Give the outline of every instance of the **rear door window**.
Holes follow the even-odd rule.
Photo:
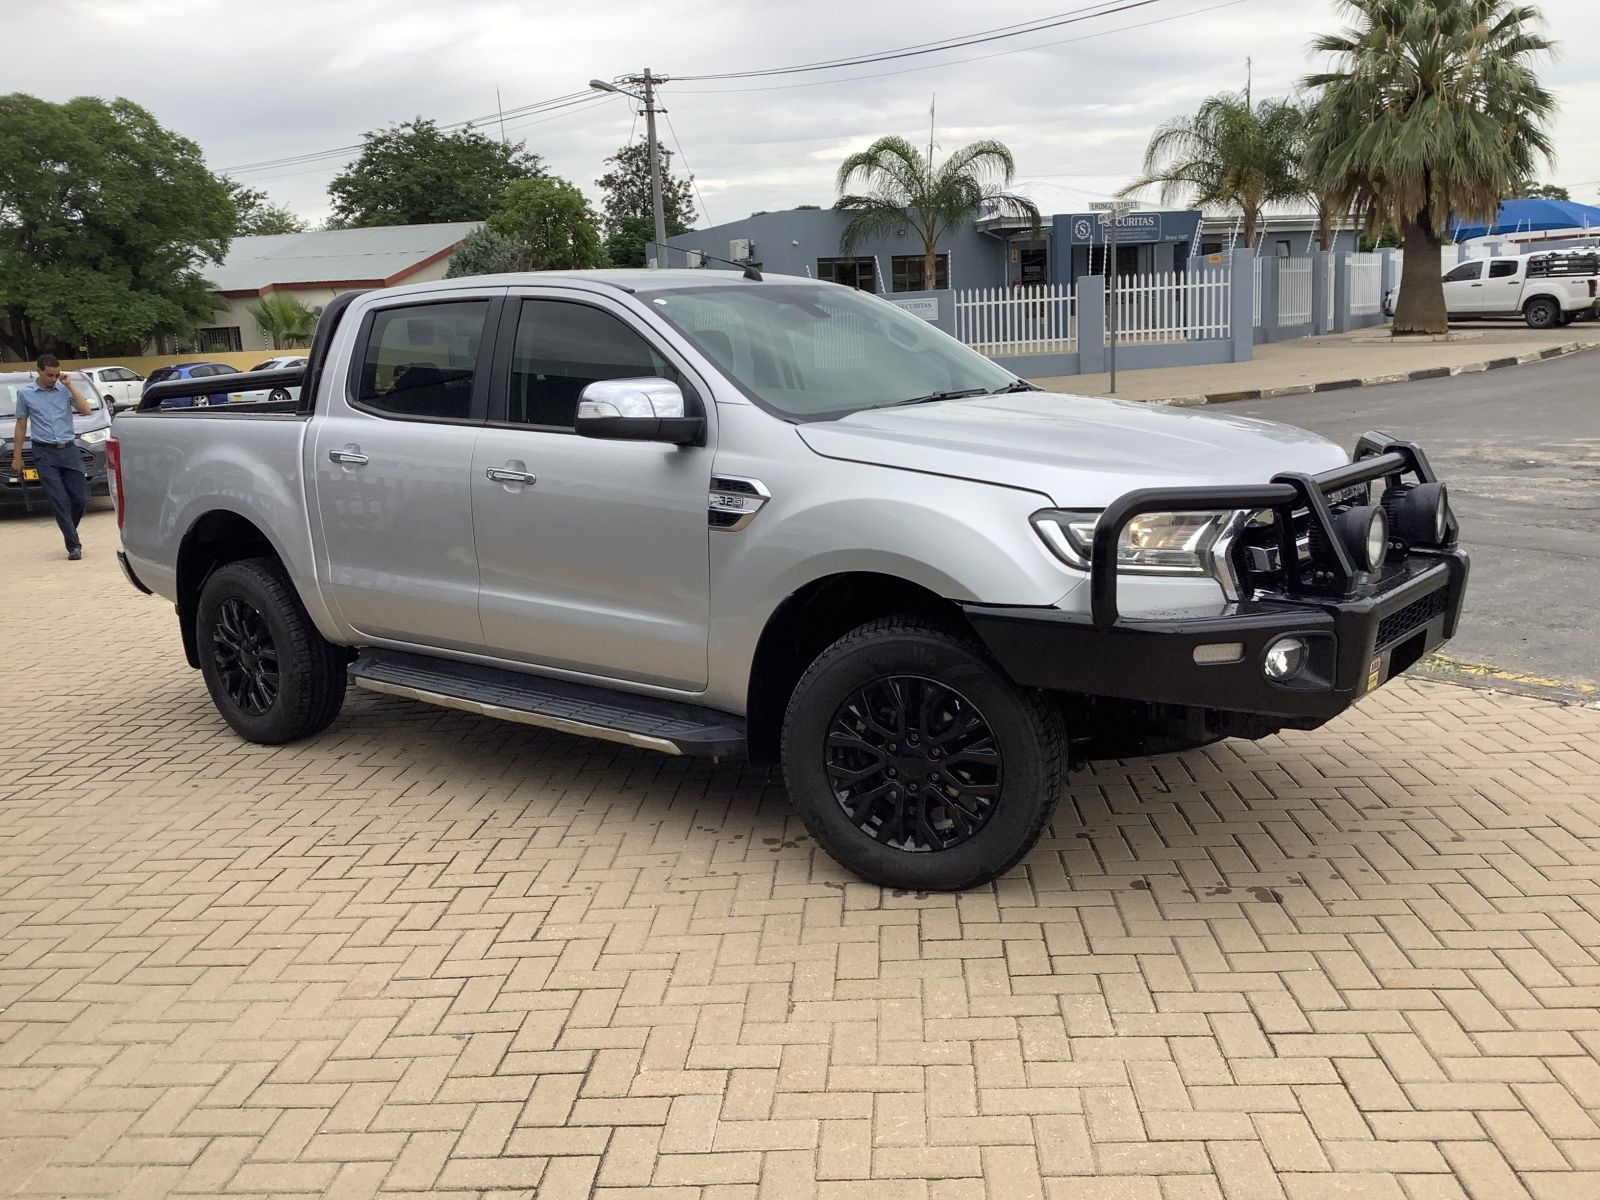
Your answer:
[[[1515,261],[1492,261],[1489,265],[1489,277],[1493,279],[1513,276],[1517,273],[1518,265]]]
[[[464,421],[474,419],[474,386],[485,324],[490,305],[488,299],[399,306],[378,310],[367,319],[350,392],[356,406],[383,416],[436,421]]]

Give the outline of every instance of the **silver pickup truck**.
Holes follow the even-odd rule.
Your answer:
[[[1047,825],[1071,764],[1319,726],[1450,637],[1461,613],[1467,569],[1444,488],[1416,446],[1369,434],[1351,456],[1308,432],[1249,419],[1042,392],[887,301],[830,283],[700,269],[478,277],[341,296],[324,312],[305,368],[239,376],[234,389],[302,388],[298,401],[160,409],[206,381],[157,384],[115,427],[109,451],[129,581],[175,603],[184,650],[226,721],[246,739],[272,744],[315,735],[338,716],[347,685],[664,752],[781,763],[788,794],[821,848],[864,879],[910,889],[960,889],[990,881],[1021,861]]]

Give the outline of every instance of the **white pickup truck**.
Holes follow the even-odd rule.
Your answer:
[[[1547,329],[1565,325],[1583,317],[1600,315],[1600,250],[1543,252],[1468,260],[1452,268],[1442,278],[1446,309],[1451,319],[1521,315],[1530,328]],[[1392,316],[1397,292],[1391,291],[1385,302],[1385,313]]]

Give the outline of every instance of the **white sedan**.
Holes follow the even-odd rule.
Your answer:
[[[144,377],[128,368],[118,365],[109,365],[83,369],[80,373],[94,383],[99,393],[109,401],[115,411],[121,411],[136,406],[141,396]]]
[[[230,393],[230,403],[245,403],[267,401],[283,401],[299,398],[300,386],[290,386]],[[274,357],[251,367],[249,371],[281,370],[306,366],[308,359],[305,355]]]

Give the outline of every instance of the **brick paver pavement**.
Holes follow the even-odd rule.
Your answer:
[[[1600,1195],[1600,713],[1419,681],[1395,684],[1325,730],[1082,771],[1048,839],[999,886],[961,896],[888,893],[852,880],[816,851],[764,774],[652,756],[359,694],[326,736],[277,750],[243,744],[224,728],[181,658],[170,609],[127,589],[110,558],[111,516],[90,516],[85,563],[61,560],[47,521],[0,520],[0,1111],[0,1190],[24,1196],[290,1195],[587,1196],[1110,1200],[1562,1200]]]

